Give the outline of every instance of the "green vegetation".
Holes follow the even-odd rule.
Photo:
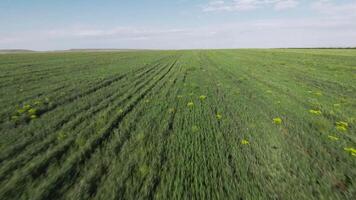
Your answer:
[[[275,49],[271,50],[225,50],[109,52],[35,53],[0,55],[0,199],[226,199],[356,199],[356,50]]]

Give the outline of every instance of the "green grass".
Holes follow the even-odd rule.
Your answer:
[[[280,49],[266,50],[249,50],[144,51],[140,52],[85,52],[6,54],[0,55],[0,199],[235,199],[356,199],[356,146],[356,50],[304,49]]]

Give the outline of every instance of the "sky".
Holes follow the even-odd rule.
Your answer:
[[[84,48],[166,49],[244,48],[312,47],[356,47],[356,0],[211,0],[132,0],[128,1],[114,0],[62,0],[58,1],[40,0],[0,0],[0,49],[59,50],[63,49]]]

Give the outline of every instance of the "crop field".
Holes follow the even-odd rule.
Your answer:
[[[0,199],[71,199],[75,200],[86,199],[269,199],[356,199],[356,50],[298,49],[244,49],[236,50],[145,51],[129,52],[98,52],[20,53],[0,55]]]

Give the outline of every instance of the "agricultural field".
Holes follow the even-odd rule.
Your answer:
[[[198,50],[176,51],[28,53],[0,54],[0,199],[74,199],[234,199],[356,199],[356,50],[248,49],[242,50]]]

